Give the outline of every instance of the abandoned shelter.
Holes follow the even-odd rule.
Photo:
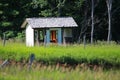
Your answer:
[[[73,28],[77,28],[78,26],[77,24],[72,17],[50,17],[46,18],[26,18],[26,19],[23,23],[21,27],[24,28],[25,28],[26,45],[27,46],[34,46],[36,41],[38,43],[36,44],[44,43],[48,44],[49,43],[54,43],[63,44],[67,43],[72,42],[73,31],[72,30]]]

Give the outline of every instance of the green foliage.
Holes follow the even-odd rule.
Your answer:
[[[11,43],[6,43],[6,45],[4,48],[1,44],[0,47],[0,56],[1,54],[0,58],[3,59],[13,59],[18,61],[22,60],[20,59],[22,58],[27,60],[30,54],[33,53],[34,53],[36,57],[36,61],[40,61],[50,64],[54,64],[58,62],[63,63],[73,64],[84,63],[100,65],[105,66],[120,66],[120,53],[119,55],[120,50],[120,46],[118,45],[113,44],[109,45],[105,44],[107,45],[87,45],[85,50],[83,45],[74,45],[68,46],[64,47],[66,46],[61,46],[53,45],[45,47],[43,46],[39,47],[35,46],[37,47],[26,47],[25,44]]]
[[[46,17],[48,17],[52,16],[52,14],[51,10],[43,10],[45,11],[41,11],[41,13],[39,15]]]
[[[14,36],[14,35],[13,31],[7,31],[3,34],[5,34],[6,39],[13,38]]]
[[[0,21],[0,25],[6,27],[14,25],[10,22],[4,21],[3,21],[1,23]]]
[[[39,8],[37,7],[43,8],[47,6],[47,0],[32,0],[31,4],[33,7],[34,8]]]
[[[3,14],[3,11],[0,11],[0,15]]]
[[[12,15],[16,16],[19,15],[19,11],[15,10],[13,10],[12,13]]]
[[[21,32],[17,33],[17,35],[16,39],[17,39],[25,40],[25,35],[24,30],[23,32],[19,33]]]
[[[78,31],[74,31],[76,39],[77,41],[77,38],[79,35],[81,28],[85,26],[85,31],[83,30],[81,38],[84,34],[84,32],[88,33],[87,38],[90,38],[90,33],[91,13],[91,5],[90,0],[19,0],[21,1],[13,0],[0,0],[0,29],[2,32],[2,33],[6,31],[13,31],[14,33],[14,37],[16,37],[16,33],[17,31],[18,33],[22,31],[21,26],[22,22],[26,19],[24,18],[33,17],[50,17],[63,16],[61,17],[68,16],[72,16],[75,20],[79,26],[78,29]],[[96,0],[95,3],[95,13],[94,11],[95,19],[95,27],[94,38],[98,40],[106,40],[108,28],[107,25],[107,7],[105,1],[106,0]],[[119,9],[120,2],[119,0],[115,0],[113,1],[112,18],[112,36],[113,40],[117,41],[117,43],[120,39],[119,35],[120,33],[119,28],[120,22],[119,24],[120,18],[119,19],[120,11],[120,7]],[[16,32],[14,32],[15,30]],[[86,22],[88,23],[85,23]]]
[[[38,68],[38,65],[34,67],[32,67],[31,71],[28,71],[27,67],[23,67],[17,66],[18,67],[13,66],[5,67],[7,68],[0,69],[0,80],[29,80],[27,79],[32,80],[119,80],[120,74],[120,70],[106,70],[108,71],[102,70],[100,67],[100,69],[96,71],[88,69],[84,69],[78,68],[72,69],[61,67],[57,69],[57,67],[55,66],[44,66],[39,68],[38,70],[37,66]]]

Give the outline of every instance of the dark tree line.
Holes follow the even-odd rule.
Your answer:
[[[119,28],[120,22],[120,1],[118,0],[0,0],[0,35],[1,39],[3,37],[3,33],[5,33],[7,34],[9,38],[11,38],[22,35],[23,29],[20,28],[21,25],[25,18],[30,17],[56,17],[61,16],[63,17],[68,16],[72,16],[75,20],[79,26],[79,29],[75,30],[74,34],[75,36],[75,40],[81,42],[81,39],[82,41],[84,35],[86,34],[86,38],[93,41],[96,40],[108,40],[110,41],[111,39],[117,42],[119,42],[120,40],[120,35],[119,37],[120,31],[120,26]],[[94,2],[94,6],[93,4]]]

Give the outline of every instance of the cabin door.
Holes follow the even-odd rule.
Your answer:
[[[50,42],[55,43],[57,43],[57,37],[58,33],[57,30],[51,30],[50,33]]]

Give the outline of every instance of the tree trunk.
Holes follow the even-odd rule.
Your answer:
[[[60,12],[62,12],[61,8],[62,0],[59,0],[58,9],[58,17],[60,17],[62,13]]]
[[[88,4],[87,0],[85,0],[85,4],[84,13],[84,18],[81,23],[82,23],[82,24],[79,36],[78,41],[78,43],[81,43],[82,40],[81,39],[82,37],[85,33],[88,27],[87,26],[87,22],[88,10],[89,6],[88,8]]]
[[[58,17],[61,17],[62,15],[62,9],[65,4],[66,0],[59,0],[58,7],[57,5],[58,9]]]
[[[109,21],[108,26],[108,33],[107,42],[110,43],[111,39],[111,16],[112,18],[111,14],[112,4],[112,0],[106,0],[108,11],[108,17]]]
[[[93,40],[94,28],[94,0],[92,0],[91,3],[92,4],[91,9],[91,14],[92,24],[91,27],[92,25],[91,34],[91,44],[93,44]]]

